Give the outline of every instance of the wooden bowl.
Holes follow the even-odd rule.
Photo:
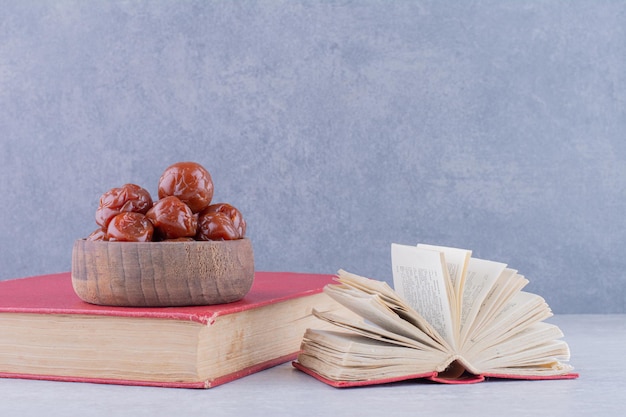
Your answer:
[[[251,241],[246,238],[240,240],[222,241],[133,242],[116,242],[77,240],[73,247],[71,276],[75,292],[84,301],[94,304],[114,306],[145,307],[158,307],[219,304],[232,302],[242,299],[250,290],[254,277],[254,261]]]

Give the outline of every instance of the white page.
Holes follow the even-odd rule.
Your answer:
[[[350,288],[345,288],[330,285],[323,290],[329,296],[360,316],[364,319],[386,330],[402,336],[420,341],[427,344],[434,344],[433,340],[442,339],[435,334],[431,335],[427,334],[420,329],[409,322],[401,319],[385,304],[381,297],[374,295],[369,295]]]
[[[476,352],[480,352],[505,340],[522,331],[533,324],[544,320],[552,316],[552,312],[543,298],[536,294],[520,291],[513,296],[499,312],[495,315],[493,320],[486,326],[482,329],[480,333],[475,335],[475,343],[470,346],[468,352],[472,355]]]
[[[450,286],[444,255],[440,252],[416,247],[397,244],[392,244],[392,264],[394,289],[408,304],[427,320],[450,345],[456,346],[453,324],[448,293]]]
[[[333,293],[342,292],[357,298],[362,298],[365,294],[376,297],[379,302],[383,304],[399,319],[408,323],[416,328],[411,331],[418,340],[424,334],[446,348],[449,348],[449,345],[438,332],[434,329],[430,323],[402,299],[387,283],[362,277],[343,270],[338,270],[337,279],[340,285],[334,285],[328,286],[324,289],[331,297]],[[350,304],[343,304],[353,311],[355,311]],[[341,303],[343,298],[337,300]]]
[[[470,258],[463,292],[461,310],[460,314],[461,318],[460,324],[461,334],[461,347],[465,340],[470,328],[480,309],[484,300],[500,276],[506,268],[507,264],[474,258]]]
[[[497,361],[507,360],[509,356],[535,348],[538,346],[549,344],[563,337],[563,332],[555,325],[543,322],[538,322],[504,340],[496,345],[475,353],[476,357],[471,358],[473,364],[478,368],[484,369],[497,366],[493,363]]]
[[[313,309],[313,315],[322,320],[372,339],[379,340],[419,350],[434,350],[445,351],[446,349],[432,339],[423,335],[419,339],[413,336],[408,337],[393,331],[390,331],[382,327],[363,320],[352,318],[342,316],[328,312],[323,312]]]
[[[516,270],[506,268],[493,286],[490,292],[485,298],[471,327],[467,329],[466,337],[461,350],[464,351],[467,347],[471,346],[474,335],[479,334],[485,327],[489,326],[499,312],[510,300],[515,294],[521,291],[529,281],[521,275],[517,274]]]
[[[424,244],[418,244],[417,248],[436,250],[444,253],[446,262],[448,268],[450,280],[455,292],[456,299],[458,303],[458,308],[460,311],[460,305],[462,289],[464,285],[465,278],[467,270],[467,266],[471,257],[472,250]]]

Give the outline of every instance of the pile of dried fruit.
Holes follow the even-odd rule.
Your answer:
[[[126,184],[120,187],[112,188],[101,196],[95,218],[99,228],[89,235],[88,240],[147,242],[173,240],[232,240],[244,238],[246,229],[246,223],[239,210],[228,203],[211,204],[214,190],[214,186],[210,173],[200,164],[193,162],[179,162],[168,167],[161,176],[158,183],[158,201],[154,202],[149,192],[136,184]]]

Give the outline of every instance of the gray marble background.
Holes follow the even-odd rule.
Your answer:
[[[155,193],[160,172],[174,161],[193,160],[203,164],[213,175],[216,199],[238,206],[248,221],[258,269],[332,273],[340,268],[381,280],[391,280],[390,244],[423,242],[474,249],[474,256],[505,262],[531,279],[528,290],[543,295],[556,313],[622,313],[626,311],[626,220],[626,1],[70,1],[4,0],[0,12],[0,280],[70,270],[72,243],[95,229],[94,214],[101,193],[131,181]]]

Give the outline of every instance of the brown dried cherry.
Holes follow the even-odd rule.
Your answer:
[[[168,167],[161,176],[158,183],[158,195],[159,199],[169,196],[175,196],[189,206],[193,213],[198,213],[210,204],[214,191],[214,187],[211,175],[202,165],[194,162],[178,162]]]
[[[217,203],[210,205],[201,212],[199,216],[207,215],[209,213],[215,213],[220,212],[224,214],[229,217],[234,227],[238,234],[238,238],[242,238],[245,236],[246,228],[246,222],[241,213],[237,208],[227,203]]]
[[[108,225],[106,235],[109,241],[134,242],[148,242],[152,241],[154,231],[154,227],[144,214],[133,212],[122,212],[111,219]]]
[[[141,187],[135,184],[126,184],[120,187],[113,188],[103,194],[100,198],[98,207],[95,214],[96,223],[103,228],[106,228],[109,222],[114,216],[123,212],[135,212],[144,214],[153,206],[153,201],[148,191]]]
[[[224,212],[204,212],[198,216],[198,227],[196,237],[195,235],[196,240],[200,240],[204,241],[211,240],[233,240],[241,238],[238,232],[230,218]]]
[[[107,241],[108,237],[105,230],[101,228],[94,230],[86,239],[86,240],[91,241]]]
[[[156,202],[151,209],[147,212],[146,216],[154,225],[157,237],[161,239],[174,239],[182,237],[191,237],[196,234],[197,224],[197,215],[193,214],[189,206],[174,196],[168,196]]]

